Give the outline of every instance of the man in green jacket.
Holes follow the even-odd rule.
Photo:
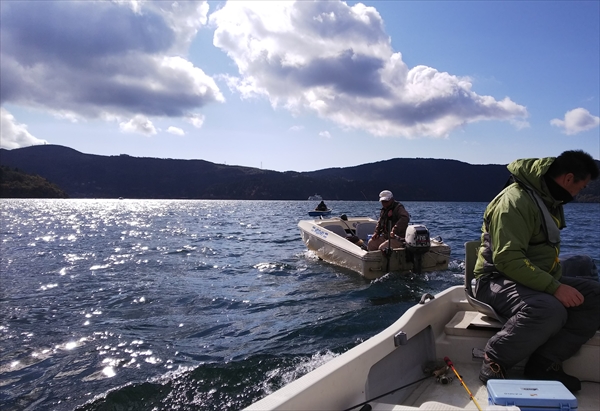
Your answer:
[[[560,259],[560,229],[566,227],[562,205],[573,199],[590,181],[598,177],[599,169],[590,154],[578,150],[565,152],[556,158],[527,159],[517,160],[507,166],[515,181],[495,197],[485,210],[481,242],[474,271],[477,279],[476,298],[490,305],[502,316],[508,319],[501,330],[488,341],[479,379],[484,383],[493,378],[505,378],[506,371],[529,356],[525,369],[525,376],[533,379],[558,380],[573,392],[581,389],[580,380],[563,372],[561,363],[575,354],[600,326],[600,284],[597,279],[581,278],[587,274],[580,271],[576,277],[563,277]]]

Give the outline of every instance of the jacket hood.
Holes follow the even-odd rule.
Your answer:
[[[550,166],[554,161],[556,157],[548,157],[537,159],[523,159],[517,160],[509,164],[507,168],[516,179],[532,188],[537,192],[548,207],[556,213],[557,223],[559,229],[566,227],[564,212],[561,201],[556,200],[551,194],[545,181],[543,176],[548,170]]]
[[[548,158],[530,159],[522,159],[516,160],[510,163],[507,168],[512,175],[520,181],[537,191],[544,200],[550,202],[551,204],[557,201],[552,197],[548,188],[542,177],[548,170],[550,166],[554,161],[556,157],[546,157]]]

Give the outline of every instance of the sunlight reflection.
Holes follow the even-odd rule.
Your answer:
[[[52,284],[42,285],[40,288],[40,290],[44,291],[47,290],[57,287],[59,286],[57,285],[59,284],[56,283]]]
[[[115,376],[116,374],[113,367],[111,366],[106,366],[102,371],[102,372],[106,377],[111,378]]]

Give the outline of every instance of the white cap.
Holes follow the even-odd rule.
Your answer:
[[[379,195],[379,201],[388,201],[392,199],[393,199],[393,195],[391,191],[387,190],[383,190]]]

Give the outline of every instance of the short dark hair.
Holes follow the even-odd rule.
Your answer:
[[[595,160],[587,153],[582,150],[569,150],[571,151],[566,151],[559,155],[551,165],[546,173],[550,178],[555,178],[568,173],[572,173],[575,177],[575,181],[580,181],[585,179],[589,176],[593,180],[597,179],[599,175],[599,170]]]

